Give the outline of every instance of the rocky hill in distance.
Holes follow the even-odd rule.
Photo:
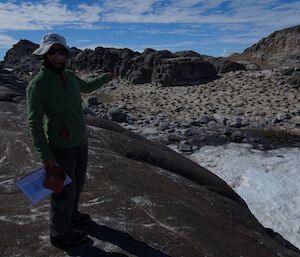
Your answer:
[[[290,28],[277,31],[248,48],[241,54],[234,54],[227,58],[217,58],[200,54],[192,51],[185,51],[173,53],[167,50],[159,51],[147,48],[141,53],[133,51],[127,48],[122,49],[98,47],[94,50],[87,49],[83,50],[73,48],[74,54],[69,61],[69,68],[75,71],[84,77],[102,70],[114,72],[120,78],[125,79],[135,84],[152,83],[156,83],[167,86],[171,85],[175,86],[180,85],[192,85],[204,83],[215,80],[218,74],[226,73],[232,71],[251,69],[252,70],[282,68],[299,68],[300,64],[300,25]],[[13,69],[14,74],[20,79],[27,81],[31,78],[32,74],[36,72],[39,66],[40,60],[30,54],[39,46],[27,40],[21,40],[9,50],[5,56],[2,65],[5,68]],[[293,80],[299,83],[299,70]]]
[[[230,57],[231,60],[236,61],[244,60],[249,62],[254,63],[262,68],[266,68],[293,67],[300,67],[300,25],[274,32],[268,36],[262,39],[257,43],[244,50],[243,54],[235,54]]]
[[[95,50],[85,49],[87,50],[80,50],[73,47],[74,55],[70,58],[68,67],[84,77],[93,74],[97,73],[101,70],[110,71],[116,74],[116,76],[136,84],[151,83],[160,83],[164,85],[179,85],[203,83],[214,80],[217,76],[217,72],[212,64],[205,60],[198,54],[191,51],[180,53],[172,53],[166,50],[162,51],[156,51],[152,49],[145,49],[143,53],[138,53],[126,48],[121,49],[97,47]],[[8,51],[2,64],[4,68],[12,69],[14,74],[18,76],[21,80],[29,81],[33,74],[37,71],[41,61],[31,54],[38,45],[26,40],[21,40]],[[237,64],[240,68],[244,68]]]

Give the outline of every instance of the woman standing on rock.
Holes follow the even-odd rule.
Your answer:
[[[27,107],[29,128],[37,151],[46,168],[47,177],[53,178],[60,175],[59,172],[63,171],[62,177],[69,175],[73,182],[64,187],[60,193],[53,193],[51,197],[50,224],[50,239],[52,244],[60,248],[68,248],[80,244],[87,239],[86,234],[74,229],[74,226],[87,223],[91,220],[90,215],[82,213],[78,211],[78,205],[80,194],[82,191],[86,174],[88,149],[87,140],[87,135],[81,103],[80,92],[90,92],[98,88],[108,82],[112,79],[112,73],[102,73],[99,77],[92,81],[86,82],[75,76],[74,73],[65,69],[66,60],[71,55],[71,49],[67,46],[65,38],[57,34],[49,33],[42,38],[40,46],[32,53],[43,58],[43,62],[38,73],[28,85],[26,94],[27,98]]]

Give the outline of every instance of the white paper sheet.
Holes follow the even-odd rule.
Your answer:
[[[54,192],[43,186],[44,180],[45,180],[46,172],[44,167],[42,167],[25,176],[21,178],[16,181],[16,185],[27,197],[32,203],[33,204],[35,204],[49,195]],[[64,182],[64,186],[72,182],[71,178],[67,175],[66,178]]]

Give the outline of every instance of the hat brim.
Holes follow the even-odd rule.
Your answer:
[[[63,46],[69,53],[70,54],[74,53],[73,52],[68,46],[60,44],[62,43],[60,42],[52,42],[49,44],[41,45],[31,54],[41,56],[46,54],[49,50],[54,44],[59,44]]]

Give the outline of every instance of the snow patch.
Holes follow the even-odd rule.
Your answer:
[[[250,145],[230,143],[230,144],[219,146],[204,146],[188,157],[217,175],[228,183],[247,203],[251,211],[264,226],[270,228],[279,233],[296,246],[300,248],[300,174],[299,170],[300,164],[300,148],[282,148],[274,150],[262,151],[252,149]]]

